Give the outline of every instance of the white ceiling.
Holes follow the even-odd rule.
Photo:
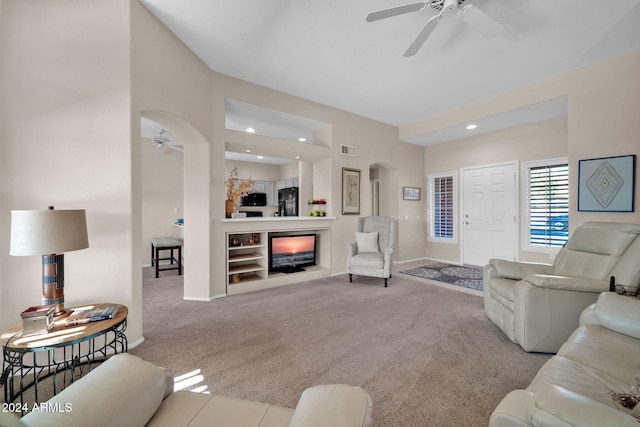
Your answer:
[[[434,12],[430,9],[369,23],[364,20],[369,12],[409,4],[413,0],[242,0],[139,0],[215,71],[397,126],[401,126],[503,93],[640,47],[640,0],[468,0],[464,4],[473,4],[502,23],[505,29],[497,38],[487,39],[455,15],[446,16],[415,56],[406,59],[403,53]],[[422,145],[460,137],[459,130],[439,131],[442,135],[422,135],[409,141]],[[526,122],[538,120],[533,114],[541,108],[523,109]]]

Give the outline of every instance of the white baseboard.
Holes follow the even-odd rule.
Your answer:
[[[457,261],[445,260],[436,259],[432,258],[423,258],[426,260],[443,263],[459,266],[463,266],[463,264]]]
[[[141,338],[137,340],[132,343],[128,343],[128,349],[131,349],[136,347],[143,343],[145,341],[144,337],[141,337]]]
[[[208,302],[212,301],[216,299],[227,297],[227,294],[218,294],[220,295],[215,295],[211,297],[206,298],[196,297],[183,297],[183,300],[188,301],[204,302]]]
[[[428,260],[428,258],[422,257],[413,259],[398,261],[394,261],[392,262],[396,265],[400,265],[413,262],[425,260]]]

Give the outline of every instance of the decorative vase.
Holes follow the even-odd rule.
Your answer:
[[[232,218],[232,215],[235,211],[235,203],[233,200],[227,199],[225,202],[225,214],[226,218]]]

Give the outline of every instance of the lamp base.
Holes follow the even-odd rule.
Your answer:
[[[42,284],[43,288],[42,297],[42,305],[55,305],[53,316],[58,317],[66,313],[64,305],[64,254],[42,255]]]

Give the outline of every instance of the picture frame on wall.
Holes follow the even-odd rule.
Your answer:
[[[342,171],[342,215],[360,215],[360,190],[361,186],[360,175],[360,170],[356,169],[344,168],[343,166]]]
[[[636,160],[636,155],[619,156],[579,160],[578,177],[578,211],[597,212],[634,212],[634,195]]]
[[[421,188],[415,187],[403,187],[403,199],[406,200],[415,201],[419,201],[421,198]]]

